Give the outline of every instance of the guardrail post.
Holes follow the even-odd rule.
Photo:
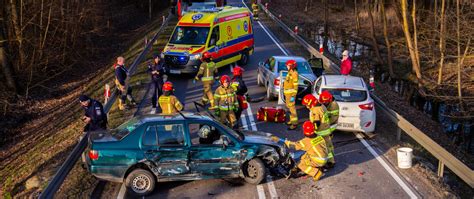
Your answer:
[[[396,138],[397,136],[397,141],[401,141],[401,133],[402,129],[397,127],[397,134]]]
[[[444,163],[440,160],[439,159],[438,166],[438,172],[437,172],[439,177],[443,177],[444,171]]]

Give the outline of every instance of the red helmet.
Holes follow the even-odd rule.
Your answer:
[[[204,52],[202,55],[202,60],[204,60],[212,58],[211,53],[207,52]]]
[[[308,94],[304,96],[302,100],[302,105],[307,106],[313,107],[317,105],[318,101],[316,97],[311,94]]]
[[[295,69],[297,66],[297,64],[295,60],[287,60],[285,65],[288,67],[289,65],[290,69]]]
[[[233,76],[242,76],[242,75],[245,70],[239,66],[235,66],[237,67],[234,67],[233,72]]]
[[[220,82],[222,85],[225,81],[226,82],[230,83],[230,79],[231,80],[229,76],[227,75],[223,75],[222,77],[221,75]]]
[[[173,84],[170,82],[168,81],[164,83],[162,89],[163,87],[163,91],[172,91],[173,89]]]
[[[315,128],[314,124],[310,121],[305,121],[303,124],[303,133],[306,137],[310,137],[310,136],[314,135]]]
[[[332,94],[329,91],[325,90],[320,94],[319,99],[319,101],[324,104],[331,102],[333,98]]]

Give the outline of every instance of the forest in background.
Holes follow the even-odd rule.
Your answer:
[[[169,6],[171,1],[143,0],[132,1],[122,0],[0,0],[0,44],[0,113],[4,119],[0,122],[2,137],[2,142],[7,131],[21,123],[39,115],[46,110],[43,102],[52,99],[60,99],[66,93],[81,87],[80,82],[94,75],[98,68],[104,67],[121,48],[126,47],[130,40],[125,36],[157,16],[152,14]]]
[[[343,50],[348,49],[359,70],[364,71],[374,68],[377,72],[377,78],[383,82],[388,80],[403,99],[419,109],[429,113],[435,121],[439,121],[449,130],[456,134],[460,134],[462,141],[454,141],[468,143],[467,149],[471,148],[474,133],[472,133],[474,116],[474,62],[473,43],[472,39],[474,34],[474,2],[463,0],[266,0],[262,0],[263,4],[268,3],[269,9],[291,26],[298,26],[300,35],[318,44],[322,43],[329,53],[340,58]]]

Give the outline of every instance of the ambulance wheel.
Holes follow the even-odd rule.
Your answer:
[[[238,62],[238,63],[240,66],[244,66],[247,65],[249,59],[249,55],[248,52],[244,52],[241,54],[241,58]]]
[[[266,172],[265,165],[262,160],[258,158],[254,158],[249,161],[244,165],[243,169],[244,179],[247,183],[254,184],[260,184],[266,176]]]

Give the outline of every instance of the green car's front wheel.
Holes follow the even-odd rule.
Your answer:
[[[156,182],[155,178],[152,173],[146,170],[142,169],[135,169],[128,175],[125,181],[125,186],[126,184],[127,189],[135,195],[139,196],[143,196],[147,195],[153,191],[155,187]]]
[[[259,184],[262,182],[266,175],[266,172],[265,165],[262,160],[258,158],[255,158],[251,160],[244,166],[243,170],[244,176],[245,181],[251,184]]]

